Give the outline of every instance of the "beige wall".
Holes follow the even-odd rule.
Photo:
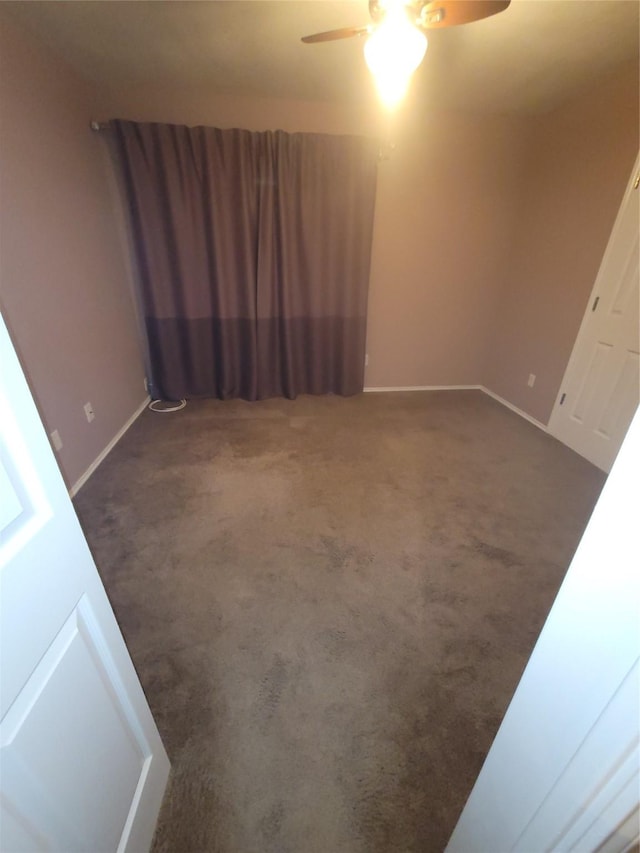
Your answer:
[[[482,354],[493,301],[490,297],[504,276],[504,265],[518,203],[519,166],[524,142],[523,123],[516,119],[433,114],[420,119],[419,112],[398,138],[398,147],[391,160],[380,164],[375,236],[373,248],[368,332],[370,361],[367,384],[371,386],[403,386],[477,384],[484,383]]]
[[[64,446],[58,457],[68,485],[73,484],[96,458],[144,399],[143,372],[121,246],[115,227],[100,142],[87,128],[94,106],[91,91],[67,69],[65,65],[8,23],[0,8],[0,298],[2,310],[48,431],[59,430]],[[92,424],[86,422],[82,404],[91,401],[97,416]]]
[[[486,383],[491,389],[544,423],[548,421],[638,149],[638,70],[635,63],[627,65],[554,112],[530,120],[526,153],[522,165],[525,180],[518,206],[517,227],[504,282],[498,294],[488,329]],[[526,387],[530,372],[537,376],[533,389]]]
[[[375,386],[475,384],[482,382],[482,362],[478,355],[483,349],[491,301],[486,298],[502,278],[504,260],[517,207],[517,188],[524,136],[522,120],[430,112],[410,100],[390,128],[373,101],[357,109],[322,103],[211,96],[205,89],[173,89],[164,85],[103,91],[99,105],[100,117],[249,128],[332,133],[362,133],[393,140],[396,146],[391,158],[380,163],[372,256],[366,385]]]

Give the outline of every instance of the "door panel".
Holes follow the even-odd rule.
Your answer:
[[[603,378],[606,374],[607,369],[613,349],[612,344],[597,340],[588,362],[588,366],[582,380],[582,387],[571,410],[571,418],[583,427],[593,406],[593,402],[601,388]]]
[[[629,251],[628,257],[626,262],[615,293],[612,301],[611,314],[620,317],[624,316],[632,306],[632,302],[637,291],[635,287],[638,277],[638,235],[636,235]],[[631,203],[637,207],[637,198],[634,196]]]
[[[638,353],[628,352],[623,354],[623,359],[621,368],[603,412],[597,431],[601,436],[611,439],[626,429],[632,418],[637,405],[636,398],[639,381],[639,358]]]
[[[634,187],[634,179],[640,165],[637,161],[616,220],[549,424],[549,432],[605,471],[610,469],[639,400],[639,247],[640,220],[638,191]]]
[[[49,837],[55,837],[61,850],[75,851],[117,848],[133,797],[146,763],[148,745],[138,742],[120,698],[118,688],[108,675],[109,663],[104,661],[92,637],[90,604],[84,599],[65,623],[0,725],[3,771],[3,791],[9,801],[26,803],[32,816],[22,813],[32,826],[38,827],[37,815],[49,815]],[[56,721],[55,738],[50,725]],[[110,789],[110,796],[104,797],[104,788]],[[83,609],[89,617],[89,624],[83,614]],[[96,785],[96,771],[101,783]]]
[[[168,761],[147,704],[5,328],[0,319],[0,404],[3,414],[0,424],[0,615],[2,662],[0,677],[0,849],[10,851],[143,851],[149,848],[168,773]]]

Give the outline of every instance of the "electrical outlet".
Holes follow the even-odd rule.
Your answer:
[[[529,374],[528,383],[527,381],[528,386],[532,388],[534,386],[536,379],[536,375],[534,374]]]
[[[369,363],[369,358],[368,354],[365,354],[365,367],[367,367]]]
[[[60,435],[58,430],[54,430],[50,435],[51,441],[53,446],[56,451],[60,451],[63,447],[63,443]]]
[[[87,420],[90,424],[95,418],[95,414],[91,403],[87,402],[84,406],[84,410]]]

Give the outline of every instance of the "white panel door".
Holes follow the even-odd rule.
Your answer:
[[[639,283],[640,195],[637,184],[640,165],[637,160],[620,208],[568,366],[549,423],[549,432],[605,471],[609,471],[639,401]]]
[[[639,839],[640,758],[640,545],[637,510],[640,503],[640,411],[634,418],[545,625],[448,846],[447,853],[537,853],[557,851],[624,853]]]
[[[0,848],[4,853],[44,851],[148,851],[168,775],[169,763],[141,687],[111,609],[3,321],[0,316],[0,632],[1,646],[0,696]]]

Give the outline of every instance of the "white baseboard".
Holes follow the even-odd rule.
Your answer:
[[[533,417],[484,386],[479,386],[480,390],[498,402],[543,431],[548,432],[547,426]]]
[[[435,386],[400,386],[378,387],[364,387],[364,393],[390,392],[478,390],[486,394],[543,431],[548,432],[547,426],[487,388],[481,385],[455,385]],[[150,401],[151,397],[147,396],[136,410],[105,448],[88,468],[74,484],[69,491],[70,497],[73,498],[144,410]]]
[[[69,490],[70,497],[73,498],[115,446],[144,410],[150,401],[150,397],[148,395],[110,442]]]
[[[442,391],[453,390],[479,390],[486,394],[501,404],[543,431],[548,432],[547,426],[542,423],[489,389],[482,385],[450,385],[446,386],[400,386],[378,387],[366,387],[362,390],[369,393],[378,392]]]
[[[362,390],[366,393],[387,392],[434,391],[457,390],[484,390],[482,385],[456,385],[438,386],[434,385],[432,386],[400,386],[378,387],[366,387]]]

